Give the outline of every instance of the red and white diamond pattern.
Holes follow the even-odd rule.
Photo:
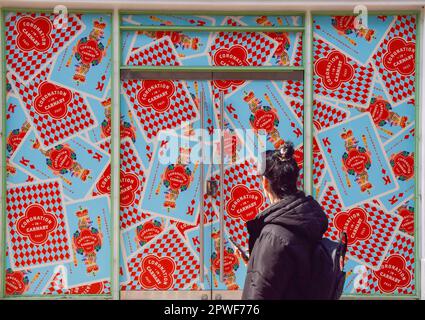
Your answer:
[[[321,81],[317,75],[314,75],[313,80],[313,84],[314,94],[332,99],[340,100],[346,103],[350,103],[354,104],[363,105],[367,104],[372,88],[373,76],[374,70],[371,64],[364,66],[360,65],[349,57],[345,56],[348,63],[354,68],[354,77],[350,81],[342,83],[339,88],[332,90],[327,89],[322,85]],[[313,60],[317,61],[321,58],[326,57],[333,49],[324,41],[320,39],[315,39],[314,48]]]
[[[261,33],[249,32],[220,32],[212,42],[209,52],[211,58],[217,50],[221,48],[228,48],[234,45],[241,45],[246,48],[248,53],[247,58],[250,66],[260,66],[267,62],[272,56],[277,47],[277,43],[275,41]]]
[[[224,186],[224,205],[230,201],[231,189],[237,185],[244,185],[249,189],[262,190],[260,177],[253,174],[254,162],[253,160],[246,160],[242,163],[233,165],[225,169],[223,178]],[[238,245],[244,248],[248,248],[248,241],[249,235],[246,227],[246,223],[243,219],[230,217],[224,209],[224,221],[228,233]],[[214,204],[218,210],[220,203],[221,195],[219,191],[218,192],[217,198]],[[260,212],[269,205],[266,201],[260,209]],[[213,177],[218,181],[220,180],[220,176],[218,174]]]
[[[343,121],[349,116],[349,113],[339,108],[336,108],[331,105],[321,101],[315,100],[313,103],[313,122],[317,130],[320,130]]]
[[[401,233],[398,233],[395,238],[387,254],[389,256],[396,254],[401,255],[405,260],[406,264],[406,268],[411,276],[411,281],[409,285],[395,288],[392,294],[396,294],[407,295],[415,294],[415,280],[414,276],[415,272],[415,247],[414,238],[405,235]],[[367,294],[377,294],[381,293],[381,291],[378,284],[378,280],[375,276],[372,270],[368,269],[367,274],[367,279],[365,283],[360,282],[359,287],[357,290],[358,293]]]
[[[191,283],[196,280],[199,276],[200,267],[199,262],[196,257],[188,246],[185,240],[177,230],[173,227],[166,231],[164,231],[161,235],[143,247],[143,249],[129,258],[128,263],[129,277],[130,279],[128,283],[122,286],[122,290],[146,290],[139,282],[139,277],[141,273],[141,264],[144,257],[151,254],[156,255],[158,258],[167,257],[171,258],[175,264],[175,270],[173,275],[174,281],[170,290],[182,290],[188,288]]]
[[[64,47],[72,41],[74,37],[78,35],[82,31],[83,25],[78,16],[73,14],[68,16],[67,24],[67,28],[56,28],[54,25],[51,32],[52,44],[51,48],[44,52],[29,51],[25,52],[19,49],[19,48],[16,44],[17,33],[16,28],[16,24],[19,19],[26,16],[35,17],[47,17],[53,22],[56,16],[42,13],[38,14],[32,13],[28,14],[24,13],[18,13],[9,16],[5,22],[6,34],[5,39],[6,59],[7,68],[13,72],[19,79],[25,82],[37,75],[39,71],[43,68],[45,64],[50,62],[55,55]]]
[[[347,255],[360,261],[369,267],[376,270],[385,258],[385,254],[390,244],[393,237],[399,226],[401,221],[398,216],[389,214],[380,209],[376,204],[365,203],[359,206],[368,213],[368,222],[371,228],[372,234],[368,239],[363,240],[359,240],[354,243],[349,245]],[[342,211],[348,211],[343,208],[334,186],[329,185],[321,200],[321,204],[328,217],[329,224],[328,229],[324,236],[334,241],[338,241],[340,237],[340,233],[333,223],[336,214]]]
[[[140,222],[148,217],[149,215],[140,211],[139,206],[141,200],[141,196],[146,179],[139,155],[138,155],[136,150],[131,139],[127,138],[121,141],[121,163],[120,168],[123,172],[127,172],[135,174],[140,180],[140,186],[135,195],[135,200],[133,204],[128,207],[121,207],[120,212],[120,226],[122,231]]]
[[[56,120],[51,117],[47,114],[40,114],[34,109],[33,104],[34,100],[38,93],[38,88],[42,82],[47,81],[47,77],[50,71],[50,65],[44,69],[31,81],[25,85],[20,82],[15,75],[10,74],[10,80],[15,93],[20,97],[32,123],[33,127],[36,131],[44,150],[56,145],[64,141],[77,134],[87,130],[94,126],[96,123],[95,119],[84,97],[80,95],[77,91],[73,91],[73,97],[68,106],[68,113],[64,118]]]
[[[157,41],[147,47],[136,50],[132,52],[127,60],[127,65],[134,66],[177,66],[181,65],[181,64],[175,51],[174,46],[169,37],[163,37]]]
[[[384,83],[393,102],[396,103],[414,95],[415,91],[415,73],[405,77],[396,71],[391,71],[386,69],[382,61],[387,49],[388,42],[396,37],[402,37],[405,41],[412,42],[416,42],[416,18],[413,14],[409,16],[398,16],[394,24],[380,45],[377,51],[372,58],[373,63]]]
[[[138,92],[141,88],[141,81],[135,80],[122,81],[122,87],[125,93],[128,97],[130,101],[132,109],[134,110],[136,119],[149,140],[154,139],[161,130],[172,129],[180,127],[185,123],[194,122],[198,117],[198,110],[189,93],[182,81],[173,81],[176,87],[176,91],[170,99],[170,105],[169,109],[161,113],[156,112],[153,108],[145,107],[138,104],[137,97]]]
[[[39,266],[59,263],[69,261],[71,257],[71,245],[67,227],[60,185],[59,181],[52,180],[38,183],[27,184],[13,187],[7,189],[7,203],[6,207],[7,217],[8,239],[9,254],[13,268],[22,269],[27,269]],[[44,207],[46,211],[53,213],[56,216],[58,224],[57,228],[49,234],[46,242],[42,244],[35,244],[30,241],[27,236],[21,235],[17,230],[17,222],[24,214],[27,207],[32,204],[38,204]]]

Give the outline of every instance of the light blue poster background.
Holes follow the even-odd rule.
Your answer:
[[[314,26],[313,31],[319,36],[324,38],[329,42],[352,57],[357,60],[362,64],[365,65],[387,31],[389,26],[394,20],[394,16],[386,16],[368,15],[367,18],[368,30],[357,30],[353,28],[345,32],[341,32],[332,25],[333,16],[318,16],[316,15],[313,22]]]
[[[102,173],[110,157],[95,146],[90,144],[85,140],[79,137],[68,140],[63,144],[67,144],[76,154],[76,161],[85,169],[90,170],[89,177],[84,181],[78,177],[69,169],[67,173],[55,175],[46,162],[46,156],[38,150],[33,147],[36,140],[33,129],[27,133],[27,134],[14,154],[11,159],[12,163],[34,176],[42,180],[60,177],[63,183],[63,189],[64,195],[72,199],[80,199],[85,197],[90,191],[98,176]],[[22,159],[28,160],[29,162],[21,162]],[[90,149],[93,154],[88,154]],[[100,157],[96,158],[97,153]]]
[[[370,114],[363,114],[342,123],[321,131],[317,134],[318,140],[317,140],[327,164],[331,176],[336,185],[336,188],[345,207],[349,207],[359,203],[390,192],[394,190],[398,187],[394,177],[393,172],[386,157],[382,144],[376,132]],[[358,142],[358,147],[363,147],[370,151],[371,167],[367,171],[368,177],[368,181],[372,184],[372,188],[365,192],[362,192],[360,187],[356,180],[356,176],[344,173],[342,159],[344,152],[346,152],[345,140],[341,137],[345,130],[352,130],[352,135]],[[349,180],[351,187],[347,184],[347,176]],[[366,139],[367,145],[365,143],[362,139]],[[384,178],[388,175],[388,179]]]
[[[66,205],[66,210],[71,238],[78,229],[78,217],[76,216],[76,212],[83,209],[87,209],[89,217],[92,222],[91,227],[95,228],[102,233],[102,244],[100,249],[96,254],[96,262],[100,270],[94,274],[92,273],[87,273],[84,261],[84,256],[73,251],[73,255],[77,260],[77,266],[72,262],[66,264],[68,285],[71,286],[83,283],[88,283],[110,278],[111,274],[111,249],[112,237],[111,228],[112,224],[109,206],[109,197],[105,196],[101,196],[85,201],[74,202]],[[100,218],[100,231],[98,224]]]
[[[112,63],[112,59],[111,40],[112,42],[111,26],[112,22],[111,15],[105,14],[84,14],[81,19],[85,26],[85,30],[55,59],[54,67],[50,76],[50,80],[64,86],[92,96],[100,99],[104,98],[107,91],[111,76]],[[76,72],[76,67],[82,63],[77,60],[73,51],[80,39],[88,37],[94,26],[95,20],[101,23],[105,23],[104,34],[99,40],[105,49],[105,55],[99,64],[95,65],[90,65],[90,69],[85,75],[85,81],[75,81],[73,78]]]

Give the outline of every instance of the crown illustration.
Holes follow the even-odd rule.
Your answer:
[[[76,213],[76,216],[79,218],[83,217],[88,216],[88,210],[86,209],[81,209],[80,211],[79,209]]]
[[[245,92],[245,98],[244,96],[243,100],[248,103],[253,99],[255,98],[254,92],[252,91],[251,91],[248,93]]]
[[[102,106],[107,107],[105,106],[110,106],[111,104],[111,99],[109,96],[109,98],[101,102]]]
[[[352,130],[348,129],[350,130],[346,130],[342,133],[341,134],[340,136],[345,140],[352,138],[353,135]]]
[[[106,23],[98,21],[99,20],[95,20],[94,23],[94,27],[95,29],[104,30],[106,27]]]

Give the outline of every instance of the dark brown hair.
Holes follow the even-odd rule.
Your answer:
[[[294,147],[292,142],[286,141],[280,150],[267,150],[265,153],[265,168],[263,175],[270,183],[272,191],[280,198],[282,198],[286,195],[297,193],[297,182],[300,170],[293,156],[294,154]]]

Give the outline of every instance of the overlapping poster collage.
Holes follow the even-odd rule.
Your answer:
[[[248,236],[245,223],[269,205],[257,176],[251,174],[256,168],[256,148],[239,133],[239,129],[263,130],[267,133],[266,149],[276,149],[287,139],[295,143],[297,163],[303,167],[303,81],[177,80],[121,80],[120,230],[112,230],[110,207],[111,57],[111,16],[107,14],[71,14],[64,22],[54,15],[39,13],[11,12],[6,14],[7,118],[7,182],[5,282],[7,295],[109,294],[110,290],[112,233],[120,232],[120,289],[124,291],[164,290],[242,289],[247,266],[236,246],[247,247]],[[344,229],[349,237],[345,294],[384,294],[415,295],[415,188],[414,165],[415,141],[415,57],[416,16],[371,16],[366,27],[357,27],[353,17],[313,16],[313,121],[315,133],[313,143],[313,178],[315,196],[328,214],[330,223],[326,236],[336,241]],[[131,66],[302,66],[302,32],[215,32],[123,31],[121,35],[122,63]],[[301,16],[188,16],[122,15],[121,25],[178,26],[304,26]],[[213,129],[219,127],[223,115],[225,133],[224,196],[206,197],[205,185],[200,185],[200,163],[187,161],[196,151],[195,129],[207,128],[211,139],[204,145],[215,157],[220,158],[220,150],[215,143]],[[224,278],[220,280],[220,231],[218,215],[221,197],[224,204]],[[204,180],[219,180],[219,167],[214,163],[204,165]],[[184,137],[177,148],[172,137],[160,135],[167,128]],[[219,92],[224,92],[224,115],[219,114]],[[205,96],[203,119],[200,110],[201,93]],[[200,218],[204,221],[204,239],[200,239]],[[200,265],[200,245],[204,248],[204,266]],[[172,155],[167,165],[160,160],[163,155]],[[205,279],[200,279],[200,268],[205,270]],[[302,189],[303,173],[298,184]],[[199,216],[201,205],[205,216]]]
[[[314,68],[313,91],[314,154],[313,175],[316,195],[328,215],[330,223],[326,236],[334,240],[339,239],[341,231],[346,231],[348,235],[347,281],[344,290],[344,294],[383,295],[415,295],[417,289],[415,285],[415,189],[415,87],[416,15],[387,16],[383,15],[368,15],[367,25],[360,26],[354,16],[313,16],[313,52]]]
[[[6,245],[3,269],[6,296],[78,295],[87,294],[106,295],[110,294],[111,274],[111,264],[112,222],[110,208],[110,134],[112,50],[111,45],[112,30],[111,14],[80,14],[58,15],[47,13],[21,12],[5,12],[6,102],[7,189],[6,210]]]
[[[237,130],[264,130],[267,134],[266,149],[277,149],[286,140],[292,140],[297,149],[297,159],[302,167],[303,161],[303,87],[301,81],[181,80],[149,80],[130,79],[121,81],[121,200],[121,240],[121,291],[168,290],[242,290],[247,266],[236,246],[247,247],[246,221],[253,218],[269,204],[262,191],[260,178],[251,174],[255,169],[258,144],[250,143]],[[284,32],[278,33],[244,32],[158,31],[122,31],[122,63],[131,66],[302,66],[302,32]],[[198,16],[123,15],[121,25],[166,26],[225,26],[229,27],[248,26],[303,26],[303,18],[288,16],[244,16],[240,17]],[[215,161],[204,165],[204,180],[215,180],[219,184],[219,166],[220,152],[214,130],[220,128],[219,91],[224,94],[224,220],[224,276],[220,280],[220,236],[219,211],[221,195],[207,196],[205,186],[200,185],[200,162],[186,161],[199,151],[196,147],[199,140],[195,130],[203,128],[209,131],[202,147]],[[173,130],[174,135],[183,137],[178,146],[173,138],[162,135],[165,130]],[[204,219],[204,239],[200,238],[200,219]],[[205,97],[202,120],[200,106],[201,94]],[[202,245],[204,252],[204,265],[200,266]],[[164,164],[160,158],[166,154],[170,161]],[[200,278],[200,268],[204,268],[205,279]],[[200,206],[203,206],[204,217],[200,217]]]

